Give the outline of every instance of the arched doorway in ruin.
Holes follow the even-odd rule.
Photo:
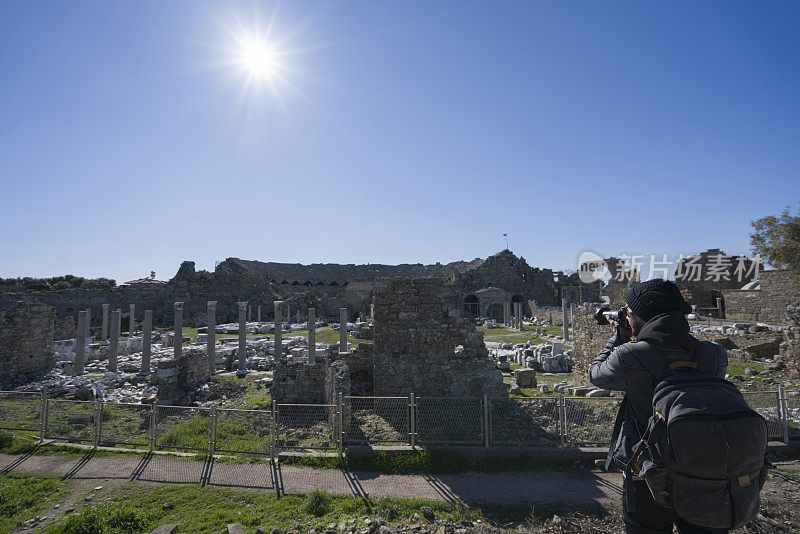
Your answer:
[[[478,297],[473,294],[465,295],[464,302],[464,313],[470,316],[479,316],[479,301]]]
[[[496,303],[492,303],[487,307],[486,312],[486,318],[493,319],[499,322],[503,322],[504,317],[503,308],[502,304]]]

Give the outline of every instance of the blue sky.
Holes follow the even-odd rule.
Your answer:
[[[693,253],[715,246],[735,254],[749,251],[749,221],[800,203],[800,4],[793,2],[372,2],[65,2],[7,1],[0,3],[0,177],[3,201],[0,213],[0,276],[76,274],[126,280],[156,271],[158,278],[171,278],[184,258],[207,270],[228,256],[281,262],[428,263],[485,257],[505,247],[502,233],[508,233],[510,248],[533,265],[569,270],[585,248],[609,254]],[[240,63],[241,41],[255,34],[267,39],[281,65],[265,80],[251,84]]]

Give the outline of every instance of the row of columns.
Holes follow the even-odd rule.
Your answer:
[[[108,371],[117,372],[119,342],[121,327],[121,310],[111,311],[109,330],[108,312],[109,304],[103,304],[103,319],[102,334],[104,341],[108,338],[110,330]],[[86,341],[88,336],[89,310],[79,311],[76,340],[74,374],[83,374],[85,365]],[[207,301],[207,363],[212,374],[216,371],[216,321],[215,312],[217,301]],[[238,366],[237,375],[243,376],[247,373],[246,354],[246,324],[250,308],[247,302],[238,302],[239,312]],[[145,310],[142,326],[142,360],[139,375],[149,374],[150,370],[152,326],[152,310]],[[174,323],[173,356],[176,360],[182,356],[183,330],[183,302],[174,302]],[[275,301],[274,358],[278,360],[283,358],[282,335],[282,315],[283,301]],[[308,308],[308,364],[316,363],[316,308]],[[339,353],[347,352],[348,347],[347,332],[348,308],[340,308],[340,330]],[[135,306],[130,304],[131,315],[130,328],[133,333],[135,323],[133,317]],[[259,304],[257,311],[260,320],[261,308]]]
[[[523,330],[523,302],[513,302],[507,301],[504,302],[503,319],[504,326],[509,329]]]

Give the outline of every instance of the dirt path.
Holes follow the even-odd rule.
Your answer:
[[[200,483],[213,486],[236,487],[278,492],[283,494],[304,493],[320,489],[336,494],[376,497],[419,498],[479,504],[523,504],[566,503],[578,506],[618,500],[621,489],[621,475],[585,469],[562,471],[544,469],[540,471],[485,473],[472,472],[436,475],[389,475],[372,472],[355,472],[332,469],[315,469],[292,466],[271,467],[268,463],[242,464],[197,461],[157,455],[147,457],[121,456],[81,457],[39,454],[28,457],[0,455],[0,468],[5,472],[23,474],[53,474],[77,481],[84,490],[101,485],[105,487],[127,481],[136,481],[147,484]]]

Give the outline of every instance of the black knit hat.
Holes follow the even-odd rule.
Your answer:
[[[679,289],[675,283],[658,278],[646,281],[632,286],[625,298],[626,303],[633,313],[645,321],[649,320],[658,315],[669,312],[681,312],[685,314],[691,313],[692,308],[684,299]]]

